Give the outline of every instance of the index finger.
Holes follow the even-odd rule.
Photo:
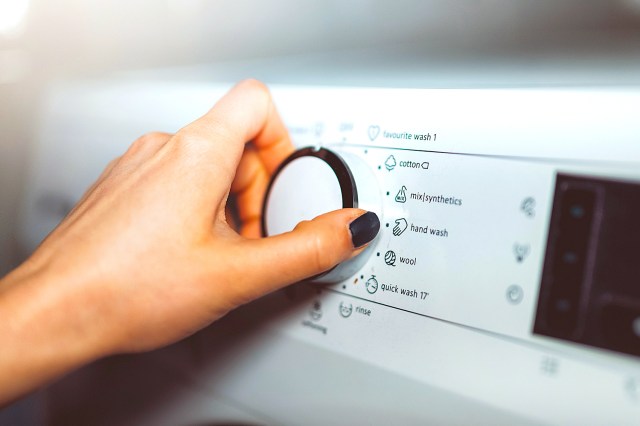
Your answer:
[[[289,133],[275,107],[274,103],[270,102],[266,121],[264,126],[252,141],[261,162],[265,168],[268,175],[272,175],[279,165],[294,151],[294,147],[289,136]]]
[[[246,80],[239,83],[226,94],[208,113],[179,131],[176,136],[191,142],[191,145],[201,145],[202,151],[198,153],[200,157],[204,156],[220,166],[219,171],[213,178],[218,179],[223,178],[230,185],[243,152],[245,143],[252,141],[258,152],[261,160],[269,173],[276,169],[280,162],[294,150],[289,138],[287,130],[276,110],[269,92],[265,85],[255,80]]]

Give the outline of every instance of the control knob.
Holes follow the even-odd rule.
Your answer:
[[[312,219],[324,213],[343,208],[358,208],[375,212],[380,216],[381,201],[376,178],[365,162],[356,155],[349,153],[340,153],[324,148],[306,147],[295,151],[281,164],[272,177],[264,200],[262,216],[262,236],[276,235],[293,230],[299,222]],[[371,254],[376,243],[372,243],[359,255],[338,265],[325,273],[311,278],[313,282],[334,283],[344,281],[358,272]]]

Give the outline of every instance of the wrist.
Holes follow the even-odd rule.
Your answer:
[[[65,278],[64,274],[57,273],[46,267],[39,268],[27,262],[0,281],[0,309],[3,319],[0,323],[0,345],[4,348],[0,352],[0,402],[15,398],[78,367],[107,354],[109,347],[98,331],[97,317],[91,308],[91,296],[88,291],[90,286],[76,285]]]

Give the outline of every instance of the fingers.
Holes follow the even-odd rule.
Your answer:
[[[253,140],[253,145],[256,147],[258,156],[265,168],[268,175],[272,175],[280,164],[294,151],[294,147],[290,139],[288,131],[276,109],[274,104],[270,101],[269,106],[268,118],[263,128]]]
[[[267,88],[263,84],[253,80],[248,80],[238,84],[230,91],[204,116],[179,131],[173,142],[194,149],[198,158],[215,168],[213,172],[201,174],[203,185],[223,184],[228,188],[231,184],[247,141],[253,141],[260,159],[268,172],[274,169],[293,149],[286,129],[276,111]]]
[[[160,150],[173,135],[161,132],[152,132],[144,135],[134,141],[125,154],[110,161],[98,178],[85,192],[76,205],[69,214],[77,212],[82,205],[87,201],[101,184],[117,169],[119,173],[133,170]]]
[[[285,158],[295,151],[286,128],[275,108],[274,104],[270,101],[268,115],[264,126],[254,138],[251,144],[246,146],[238,167],[234,181],[231,187],[231,192],[237,195],[238,208],[241,220],[240,233],[244,236],[250,238],[259,238],[261,234],[261,212],[263,200],[270,177]]]
[[[74,208],[74,211],[78,205],[82,204],[94,191],[98,185],[106,179],[119,162],[121,157],[117,157],[109,162],[98,178],[85,192]]]
[[[231,265],[230,270],[238,271],[238,276],[234,283],[232,299],[244,303],[287,285],[324,272],[361,252],[365,246],[373,240],[379,231],[380,223],[378,218],[374,213],[356,209],[343,209],[322,215],[310,221],[302,222],[291,232],[257,240],[242,240],[233,248],[240,251],[230,253]]]
[[[261,235],[261,226],[262,206],[263,200],[269,181],[269,175],[264,164],[261,160],[257,150],[251,145],[247,145],[243,155],[238,166],[236,177],[231,187],[231,192],[235,194],[240,222],[240,234],[248,238],[259,238]]]
[[[158,152],[173,136],[172,134],[161,132],[150,132],[140,137],[134,141],[118,163],[118,167],[129,170],[137,168],[138,166],[146,161]]]

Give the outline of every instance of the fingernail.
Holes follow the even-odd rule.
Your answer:
[[[369,211],[360,216],[350,223],[349,227],[352,237],[352,241],[354,248],[358,248],[368,243],[374,239],[378,233],[380,228],[380,222],[378,216],[374,213]]]

